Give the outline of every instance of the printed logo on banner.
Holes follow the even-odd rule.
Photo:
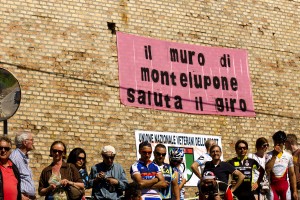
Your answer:
[[[195,159],[199,158],[203,153],[206,153],[205,142],[208,140],[214,140],[216,144],[217,144],[222,148],[221,136],[208,135],[192,134],[181,133],[165,132],[145,131],[139,130],[135,130],[136,148],[137,160],[141,157],[138,151],[139,145],[142,142],[148,141],[151,145],[154,151],[156,144],[161,144],[165,145],[167,150],[167,154],[165,158],[165,162],[169,164],[169,153],[171,149],[176,147],[184,149],[185,155],[183,160],[183,164],[179,167],[185,172],[185,176],[188,181],[185,186],[196,186],[199,180],[197,176],[192,173],[191,166]],[[155,159],[153,153],[150,159],[151,160]]]
[[[178,147],[184,149],[184,156],[183,161],[180,166],[180,170],[185,174],[186,174],[187,180],[188,181],[190,180],[193,174],[192,169],[191,171],[191,166],[194,161],[194,150],[193,148],[183,147]],[[174,146],[169,146],[168,149],[168,155],[172,149],[177,147]]]

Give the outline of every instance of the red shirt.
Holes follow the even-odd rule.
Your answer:
[[[5,167],[4,166],[0,164],[0,168],[2,175],[3,184],[4,200],[8,200],[17,199],[18,193],[17,184],[18,186],[18,181],[14,174],[12,167],[12,162],[10,161],[8,161],[9,166]]]

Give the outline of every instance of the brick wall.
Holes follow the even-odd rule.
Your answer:
[[[222,1],[218,0],[166,0],[162,1],[150,0],[113,0],[109,1],[99,0],[84,0],[80,1],[70,0],[16,0],[12,1],[2,0],[0,4],[0,66],[12,72],[20,82],[22,89],[22,101],[18,112],[8,121],[10,138],[15,130],[26,129],[34,132],[36,150],[30,154],[36,184],[42,169],[51,162],[49,156],[49,147],[54,140],[64,140],[69,149],[79,146],[83,147],[88,155],[89,167],[100,161],[99,151],[102,146],[108,144],[114,145],[119,152],[115,160],[123,165],[129,178],[129,168],[135,159],[135,150],[134,130],[145,130],[217,135],[222,137],[225,159],[229,158],[234,152],[234,144],[238,138],[246,139],[250,145],[250,151],[254,151],[254,141],[262,135],[268,138],[277,130],[299,134],[299,76],[298,69],[300,62],[299,14],[300,4],[299,0],[247,0],[243,1],[231,0]],[[115,30],[158,39],[190,44],[247,49],[249,56],[249,64],[256,114],[256,118],[215,116],[211,115],[194,115],[121,106],[119,99],[118,65],[117,60],[116,35],[107,26],[115,23]],[[193,196],[193,191],[189,189],[189,196]]]

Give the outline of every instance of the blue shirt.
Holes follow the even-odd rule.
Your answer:
[[[89,188],[89,177],[87,172],[86,169],[81,169],[80,168],[79,173],[83,181],[84,185],[84,186],[86,189]]]
[[[138,160],[131,166],[130,171],[131,177],[133,177],[133,175],[139,173],[144,180],[150,180],[155,178],[158,173],[161,173],[159,166],[154,163],[150,161],[149,163],[145,163],[141,160]],[[142,189],[142,195],[148,194],[159,195],[159,193],[158,189],[152,189],[148,188],[150,189]]]
[[[17,148],[11,153],[10,158],[12,162],[16,165],[20,173],[21,185],[21,192],[31,196],[35,196],[35,189],[32,172],[29,166],[29,159],[21,150]]]
[[[124,170],[121,165],[117,163],[113,163],[113,165],[109,167],[102,162],[101,162],[92,167],[91,170],[89,177],[89,181],[90,185],[92,188],[92,197],[95,199],[107,199],[116,200],[120,199],[122,195],[124,190],[127,189],[128,185],[128,180],[126,179],[126,175]],[[109,185],[105,180],[101,180],[98,184],[94,184],[94,180],[100,171],[105,172],[105,173],[107,177],[112,177],[118,180],[118,184],[117,186]]]

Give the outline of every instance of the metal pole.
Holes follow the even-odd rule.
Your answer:
[[[4,120],[3,123],[3,134],[6,135],[7,135],[8,131],[7,128],[8,130],[8,125],[7,120]]]

